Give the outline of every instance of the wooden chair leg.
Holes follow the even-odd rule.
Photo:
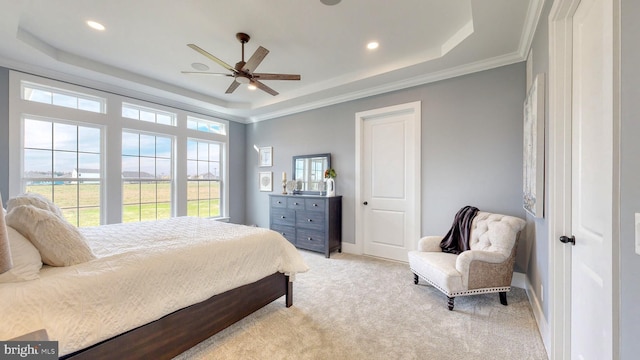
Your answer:
[[[453,310],[454,306],[454,297],[447,297],[448,299],[448,310],[451,311]]]
[[[500,303],[505,306],[509,305],[507,303],[507,301],[506,292],[499,292]]]
[[[417,274],[414,274],[414,284],[418,284],[419,280],[419,278]]]

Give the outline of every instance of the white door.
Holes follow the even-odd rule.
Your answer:
[[[611,359],[613,342],[612,331],[612,282],[613,152],[613,51],[612,0],[581,0],[573,18],[572,132],[572,205],[571,226],[575,241],[571,256],[571,359]]]
[[[357,218],[357,230],[363,243],[363,253],[369,255],[407,262],[407,252],[415,248],[420,232],[420,102],[357,113],[356,119],[361,137],[359,152],[359,175],[358,198],[361,216]]]

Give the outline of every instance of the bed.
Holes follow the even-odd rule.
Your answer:
[[[296,274],[308,269],[298,251],[279,234],[270,230],[191,217],[180,217],[171,219],[131,224],[117,224],[79,229],[96,258],[76,265],[59,267],[43,266],[37,279],[0,284],[0,317],[3,321],[0,330],[0,339],[8,339],[41,329],[46,329],[50,339],[59,341],[59,355],[63,358],[78,359],[117,358],[171,358],[282,296],[287,307],[292,305],[292,283]]]

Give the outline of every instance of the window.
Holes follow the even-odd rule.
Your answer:
[[[191,216],[208,217],[213,217],[220,216],[220,200],[221,196],[220,187],[220,181],[221,147],[219,143],[203,141],[202,140],[188,139],[187,146],[188,151],[187,156],[187,182],[188,186],[187,205],[187,215]]]
[[[187,128],[190,129],[208,133],[226,135],[226,129],[225,124],[216,121],[206,120],[190,116],[187,116]]]
[[[99,113],[105,113],[106,109],[106,99],[94,96],[74,92],[47,86],[26,82],[22,82],[22,97],[24,100],[48,104],[75,109]]]
[[[170,125],[175,126],[175,122],[176,114],[131,104],[123,103],[122,108],[122,117],[138,120],[166,125]]]
[[[228,166],[229,127],[227,121],[205,115],[163,105],[157,102],[153,103],[15,71],[9,71],[9,148],[9,195],[13,196],[28,191],[42,194],[61,207],[65,217],[76,226],[91,226],[117,222],[151,221],[176,216],[224,217],[229,213]]]
[[[102,182],[101,163],[101,155],[102,133],[101,128],[32,117],[25,117],[23,121],[22,158],[23,170],[22,181],[25,191],[41,194],[56,203],[61,209],[66,219],[71,223],[77,226],[89,226],[100,225],[101,186]]]
[[[172,154],[173,142],[171,137],[128,131],[122,131],[122,177],[123,209],[122,218],[123,222],[132,222],[161,219],[171,217],[172,181]]]

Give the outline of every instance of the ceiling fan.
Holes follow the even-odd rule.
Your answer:
[[[203,74],[225,76],[234,78],[234,80],[228,88],[225,93],[229,94],[234,92],[237,87],[241,84],[247,84],[252,85],[274,96],[279,93],[261,82],[263,80],[301,80],[301,75],[292,74],[254,73],[255,70],[269,52],[266,48],[260,46],[249,59],[246,63],[244,60],[244,44],[250,40],[250,36],[245,33],[237,33],[236,38],[242,43],[242,60],[236,63],[235,67],[233,67],[201,48],[194,44],[188,44],[189,47],[215,62],[231,72],[230,74],[224,73],[201,72],[193,71],[182,71],[182,73],[189,74]]]

